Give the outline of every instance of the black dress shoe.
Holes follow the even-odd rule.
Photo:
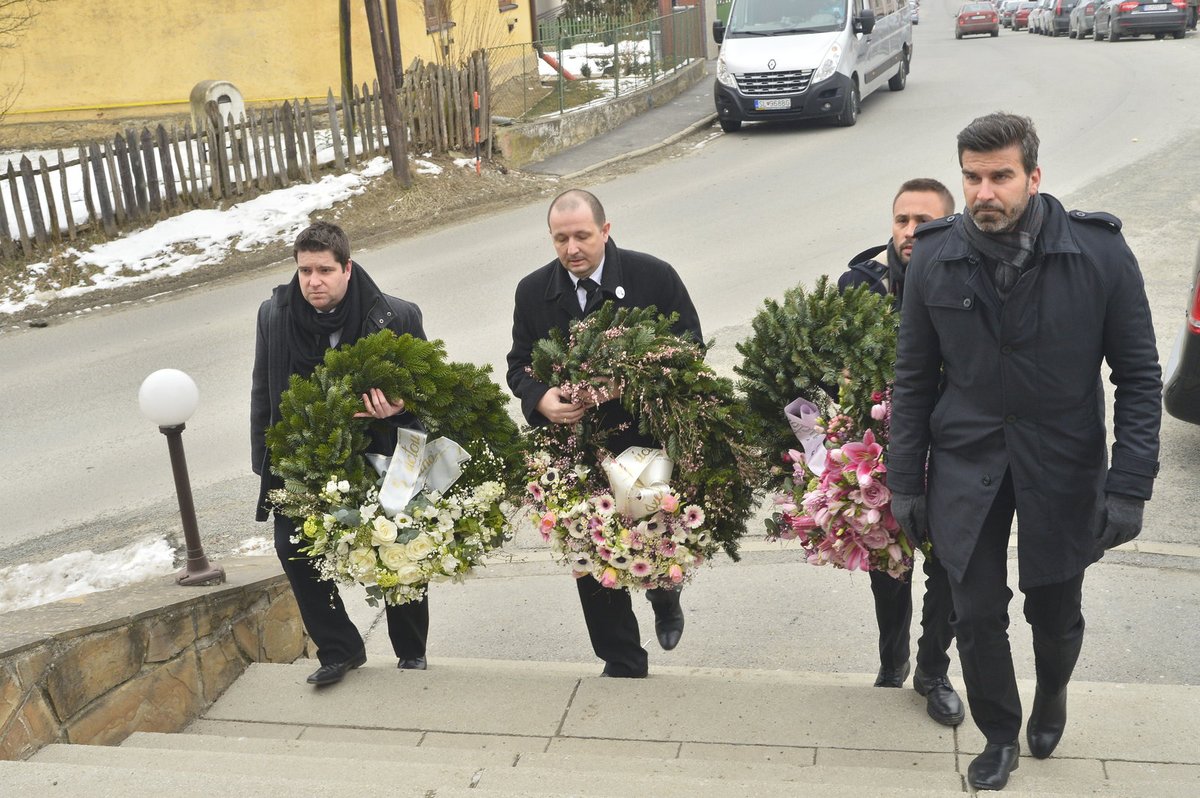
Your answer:
[[[926,697],[927,714],[941,725],[954,726],[961,724],[965,716],[963,704],[946,676],[926,676],[918,666],[913,676],[912,682],[915,690],[919,695]]]
[[[906,661],[901,668],[880,667],[874,686],[879,687],[901,688],[910,671],[911,667],[910,663]]]
[[[1007,744],[988,743],[982,752],[969,764],[967,773],[970,786],[977,790],[1001,790],[1006,786],[1011,772],[1019,768],[1019,744],[1015,741]]]
[[[661,599],[651,599],[655,617],[655,626],[656,636],[662,649],[669,651],[677,646],[681,638],[685,621],[683,612],[679,602],[680,591],[660,590]]]
[[[427,670],[427,660],[424,656],[410,659],[399,659],[397,667],[400,669]]]
[[[365,650],[343,662],[324,664],[307,678],[308,683],[319,686],[331,685],[341,681],[349,670],[358,668],[366,663],[366,658]]]
[[[1055,749],[1065,731],[1067,691],[1065,687],[1056,695],[1048,695],[1039,688],[1035,690],[1034,702],[1027,726],[1027,739],[1030,754],[1036,758],[1043,759],[1048,758]]]

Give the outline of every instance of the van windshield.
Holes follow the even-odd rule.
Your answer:
[[[769,36],[837,31],[844,27],[846,18],[846,0],[736,0],[727,25],[726,36],[739,37]]]

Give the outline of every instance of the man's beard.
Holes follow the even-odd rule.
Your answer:
[[[967,209],[978,230],[991,234],[1009,232],[1015,228],[1028,206],[1030,196],[1026,194],[1023,201],[1008,212],[1004,211],[1003,207],[997,204],[979,203]],[[976,215],[982,211],[989,211],[998,215],[985,221]]]

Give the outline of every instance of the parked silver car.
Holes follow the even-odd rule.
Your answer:
[[[1081,40],[1094,34],[1094,11],[1101,4],[1102,0],[1081,0],[1071,12],[1069,20],[1068,37]]]

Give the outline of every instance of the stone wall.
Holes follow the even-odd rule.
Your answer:
[[[535,162],[608,131],[646,110],[664,105],[705,76],[705,62],[696,60],[672,77],[650,86],[594,106],[582,108],[559,115],[506,127],[492,125],[492,133],[498,148],[510,165],[516,167]]]
[[[4,614],[0,622],[0,759],[23,759],[50,742],[117,744],[134,731],[177,732],[217,699],[251,662],[292,662],[304,652],[306,639],[295,601],[275,557],[245,557],[221,563],[229,580],[221,586],[179,587],[172,577]]]

